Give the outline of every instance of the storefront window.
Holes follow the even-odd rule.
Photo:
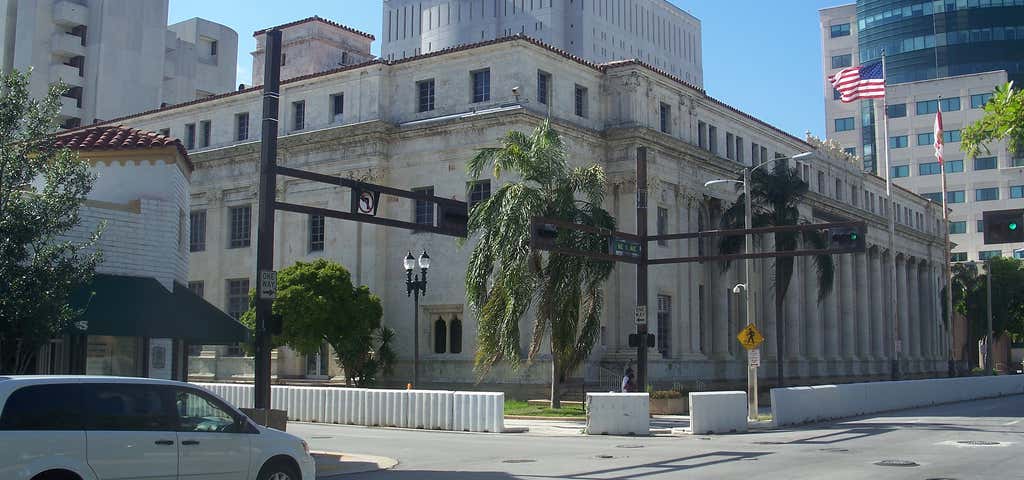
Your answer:
[[[86,374],[91,375],[139,376],[140,364],[139,359],[140,339],[135,337],[89,336],[86,360]]]

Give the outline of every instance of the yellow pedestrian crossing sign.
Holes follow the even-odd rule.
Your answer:
[[[759,331],[754,324],[750,324],[740,331],[737,337],[740,343],[748,350],[756,349],[765,340],[763,336]]]

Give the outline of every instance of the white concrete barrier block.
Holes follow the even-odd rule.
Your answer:
[[[691,431],[695,434],[717,434],[746,432],[748,427],[747,414],[747,400],[746,393],[741,391],[725,391],[721,392],[711,392],[689,393],[689,399],[691,422]]]
[[[407,425],[408,405],[409,396],[407,390],[388,390],[368,389],[366,391],[364,424],[371,426],[400,427]]]
[[[482,432],[501,433],[504,429],[504,392],[453,392],[453,430],[459,431]]]
[[[648,393],[587,393],[586,397],[587,411],[587,424],[586,433],[592,435],[649,435],[650,419],[650,402]]]
[[[409,408],[408,421],[406,427],[411,428],[441,430],[451,430],[453,426],[453,411],[454,392],[446,391],[412,390],[409,393]]]

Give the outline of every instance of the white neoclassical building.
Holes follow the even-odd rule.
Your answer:
[[[602,164],[608,175],[606,206],[624,231],[635,231],[635,152],[640,145],[649,148],[650,232],[690,232],[718,227],[722,211],[736,198],[733,189],[703,187],[707,180],[734,177],[741,166],[809,151],[815,155],[793,164],[811,187],[802,211],[812,221],[862,220],[868,223],[867,253],[836,256],[835,290],[822,302],[816,301],[818,284],[808,259],[799,259],[786,302],[787,368],[796,381],[887,375],[895,343],[893,319],[898,313],[904,371],[917,376],[945,370],[948,345],[939,307],[943,240],[938,207],[905,189],[894,188],[894,204],[886,202],[884,182],[844,156],[834,156],[707,95],[702,89],[637,60],[594,64],[527,37],[512,36],[399,60],[372,60],[286,81],[282,84],[279,164],[404,188],[432,190],[436,195],[475,202],[508,179],[486,178],[471,184],[465,172],[467,160],[510,130],[529,131],[549,116],[567,144],[573,164]],[[473,383],[476,321],[465,305],[464,274],[472,242],[460,246],[451,238],[281,212],[276,214],[275,269],[325,256],[350,268],[354,281],[367,286],[384,301],[384,323],[396,329],[401,363],[392,379],[403,384],[408,380],[413,342],[419,342],[425,380],[449,387]],[[262,92],[251,89],[118,119],[123,124],[180,135],[202,123],[212,133],[208,145],[188,152],[195,165],[191,194],[190,280],[212,302],[236,316],[248,304],[245,296],[254,281],[257,174]],[[747,358],[735,337],[745,320],[741,299],[730,292],[743,278],[741,263],[652,266],[650,281],[651,328],[660,338],[651,355],[650,380],[657,384],[743,381]],[[636,351],[627,347],[635,302],[635,267],[618,264],[609,282],[600,343],[574,381],[611,389]],[[344,210],[350,207],[348,190],[281,177],[278,182],[278,200]],[[432,258],[427,295],[420,300],[420,330],[412,332],[413,303],[405,291],[404,255],[426,249]],[[499,369],[484,380],[507,389],[543,387],[551,371],[541,363],[520,373]],[[758,323],[771,340],[775,327],[770,261],[759,262]],[[388,198],[380,204],[379,216],[432,223],[435,212],[406,199]],[[335,372],[282,350],[274,370],[279,377],[317,377]],[[714,241],[652,244],[652,259],[716,251]],[[550,73],[550,108],[538,101],[537,71]],[[889,251],[885,211],[897,218],[895,250]],[[777,348],[770,339],[764,347],[765,362],[772,362]],[[893,258],[897,268],[895,284],[888,275]],[[899,294],[899,312],[893,312],[892,292]]]

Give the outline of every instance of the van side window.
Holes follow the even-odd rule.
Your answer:
[[[173,390],[168,387],[138,384],[82,384],[86,418],[86,430],[175,431],[176,421],[173,403]]]
[[[81,390],[77,384],[47,384],[45,385],[30,385],[14,391],[8,398],[0,415],[0,430],[82,430]]]
[[[175,391],[175,401],[179,423],[178,427],[179,431],[188,432],[208,432],[237,433],[238,420],[227,408],[211,398],[196,391],[179,389]]]

